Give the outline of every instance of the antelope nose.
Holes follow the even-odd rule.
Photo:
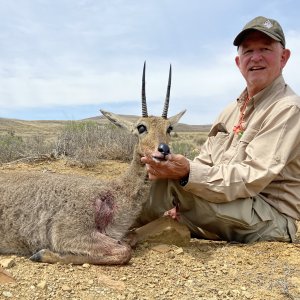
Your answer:
[[[160,143],[157,150],[164,155],[164,157],[169,154],[170,154],[170,149],[168,145],[164,143]]]

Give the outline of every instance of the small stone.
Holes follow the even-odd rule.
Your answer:
[[[178,255],[185,253],[184,252],[183,248],[179,247],[180,248],[177,248],[174,252]]]
[[[191,237],[190,232],[186,225],[178,222],[169,217],[164,216],[153,221],[139,228],[135,229],[136,237],[138,242],[162,243],[165,244],[181,246],[185,246],[189,244]]]
[[[11,292],[7,291],[3,291],[2,295],[7,298],[9,298],[13,297],[13,294]]]
[[[63,291],[70,291],[68,292],[72,291],[71,287],[67,285],[63,285],[62,288]]]
[[[82,267],[88,269],[86,268],[90,268],[90,264],[86,263],[85,262],[82,266]]]
[[[166,253],[172,250],[172,248],[168,245],[162,244],[158,244],[160,245],[157,245],[153,247],[152,246],[152,250],[160,253]]]
[[[252,296],[250,292],[245,291],[242,293],[245,298],[248,299],[252,299],[253,296]]]
[[[44,290],[42,289],[46,289],[47,285],[47,282],[46,281],[42,281],[38,283],[37,286],[38,288]]]
[[[90,280],[88,280],[87,284],[92,285],[94,284],[94,280],[92,279]]]
[[[15,266],[15,262],[14,259],[8,258],[6,259],[2,259],[0,262],[0,264],[2,267],[7,269],[12,267]]]
[[[231,290],[231,292],[232,294],[237,296],[240,295],[240,291],[235,289]]]

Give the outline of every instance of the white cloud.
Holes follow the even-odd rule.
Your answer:
[[[222,107],[237,97],[244,87],[245,83],[234,63],[235,50],[232,44],[233,37],[250,17],[248,4],[235,0],[204,3],[197,1],[184,2],[178,1],[121,1],[63,0],[57,1],[17,0],[0,2],[0,117],[5,111],[12,118],[15,111],[24,108],[48,109],[50,107],[73,107],[87,105],[111,105],[117,109],[116,103],[139,103],[143,62],[147,59],[146,88],[149,105],[153,113],[160,113],[161,107],[166,91],[169,63],[172,63],[173,71],[170,111],[175,113],[184,108],[189,110],[182,120],[198,124],[199,119],[206,123],[212,122]],[[260,10],[251,14],[257,15],[269,12],[272,3],[272,11],[279,21],[282,13],[288,47],[292,49],[292,56],[284,72],[287,82],[300,94],[298,74],[300,63],[300,25],[299,18],[287,17],[294,16],[298,2],[289,8],[280,1],[267,1],[263,4],[257,0],[250,5],[260,4]],[[122,105],[116,113],[139,113],[140,109],[130,105]],[[231,15],[239,16],[231,19]]]
[[[291,56],[285,68],[283,73],[287,83],[292,87],[294,91],[298,93],[300,96],[300,78],[299,74],[300,64],[300,29],[297,33],[297,31],[288,31],[286,35],[287,46],[291,51]]]

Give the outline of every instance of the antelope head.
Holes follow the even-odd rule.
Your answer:
[[[167,144],[169,143],[170,137],[173,127],[180,119],[186,110],[184,110],[177,114],[171,117],[167,117],[169,105],[171,83],[172,69],[170,64],[167,91],[162,114],[160,117],[156,116],[148,116],[145,87],[145,75],[146,63],[144,63],[142,79],[142,116],[135,122],[131,122],[118,115],[108,112],[100,110],[102,114],[114,124],[125,129],[138,136],[139,140],[137,147],[138,153],[142,156],[146,156],[151,155],[158,150],[160,154],[155,156],[156,159],[164,159],[164,156],[167,154],[168,148]]]

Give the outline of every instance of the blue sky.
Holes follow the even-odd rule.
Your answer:
[[[234,62],[236,49],[232,44],[233,39],[246,23],[256,16],[261,15],[278,20],[284,29],[288,48],[292,50],[292,55],[284,71],[285,80],[300,95],[300,34],[299,1],[295,0],[248,1],[228,0],[221,1],[177,0],[0,0],[0,117],[31,120],[54,119],[75,120],[99,115],[99,108],[121,114],[141,115],[140,94],[143,62],[147,60],[146,81],[146,89],[149,114],[161,114],[167,86],[169,64],[172,63],[173,73],[169,116],[187,108],[187,112],[181,121],[190,124],[208,124],[212,122],[224,106],[237,98],[246,85]]]

